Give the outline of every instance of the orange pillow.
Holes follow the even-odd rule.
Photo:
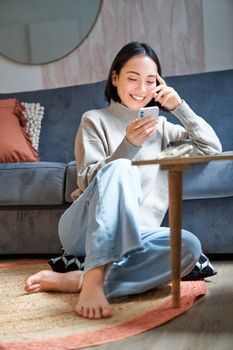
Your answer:
[[[38,153],[32,145],[30,138],[26,130],[27,119],[23,116],[24,107],[15,99],[5,99],[0,101],[0,163],[25,162],[34,162],[39,161]]]

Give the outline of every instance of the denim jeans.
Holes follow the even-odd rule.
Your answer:
[[[90,184],[83,193],[65,212],[62,216],[59,223],[59,236],[63,247],[66,253],[78,256],[86,256],[84,273],[98,266],[106,265],[107,267],[104,284],[105,293],[108,298],[113,298],[143,292],[152,288],[161,286],[171,281],[170,256],[170,229],[163,227],[157,227],[145,230],[140,229],[140,218],[139,211],[141,199],[141,193],[140,176],[137,167],[131,165],[131,161],[126,159],[120,159],[108,163],[99,170]],[[201,246],[199,240],[190,232],[182,230],[182,253],[181,262],[182,276],[188,274],[193,268],[201,253]]]

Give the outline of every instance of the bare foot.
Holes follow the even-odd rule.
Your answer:
[[[74,293],[80,291],[82,284],[82,279],[83,271],[72,271],[65,273],[59,273],[49,270],[43,270],[31,276],[26,280],[24,288],[26,292],[31,293],[46,291],[69,292]]]
[[[89,271],[84,275],[82,288],[77,305],[76,304],[75,310],[77,313],[79,315],[86,318],[93,319],[107,318],[112,316],[112,312],[111,312],[109,303],[104,293],[103,287],[103,283],[105,271],[105,267],[98,267]]]

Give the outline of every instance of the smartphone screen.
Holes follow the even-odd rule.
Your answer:
[[[158,118],[159,116],[159,108],[156,106],[152,106],[154,107],[148,107],[140,108],[138,112],[138,118],[142,118],[148,116],[155,117],[153,118]]]

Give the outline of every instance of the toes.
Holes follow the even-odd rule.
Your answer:
[[[41,291],[41,285],[38,283],[34,283],[30,285],[26,285],[24,288],[25,291],[29,293],[33,293]]]
[[[25,282],[25,285],[24,290],[28,292],[28,291],[33,290],[35,285],[37,285],[38,288],[39,281],[38,281],[33,277],[35,276],[33,276],[29,277]]]
[[[84,318],[95,319],[101,318],[100,309],[98,312],[98,308],[96,311],[95,308],[88,307],[84,307],[82,306],[80,307],[76,307],[76,309],[75,310],[78,315],[84,317]]]
[[[77,306],[75,309],[75,312],[80,316],[82,316],[82,309],[84,308],[80,307]]]
[[[89,308],[83,307],[82,306],[82,311],[81,315],[86,318],[88,318],[89,314]]]
[[[42,291],[41,287],[39,284],[38,287],[34,287],[34,288],[29,290],[28,293],[37,293]]]
[[[92,307],[86,307],[80,306],[82,307],[76,307],[75,310],[78,315],[83,317],[86,318],[93,319],[108,318],[112,316],[112,314],[111,310],[107,307],[101,307],[99,306],[91,308]]]
[[[96,318],[95,317],[95,309],[90,307],[89,309],[88,307],[88,316],[86,316],[90,319]]]
[[[81,307],[76,309],[77,314],[80,316],[87,318],[89,318],[89,308],[88,308],[81,306]]]
[[[103,309],[102,307],[101,313],[103,318],[108,318],[112,316],[112,312],[111,311],[108,307],[104,307]]]
[[[96,319],[100,319],[102,317],[101,312],[101,308],[99,307],[95,309],[94,318]]]

